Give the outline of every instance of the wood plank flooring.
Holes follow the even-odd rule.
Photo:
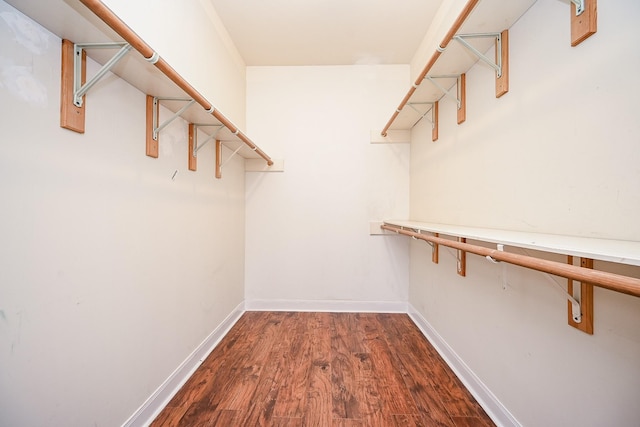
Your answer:
[[[406,314],[269,312],[246,312],[150,426],[154,427],[179,426],[267,426],[290,427],[310,426],[327,427],[423,426],[464,427],[494,425]]]

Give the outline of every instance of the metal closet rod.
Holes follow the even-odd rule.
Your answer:
[[[452,40],[456,33],[458,32],[465,21],[480,0],[469,0],[462,11],[457,18],[434,53],[421,72],[414,83],[405,96],[381,132],[381,136],[387,136],[387,132],[399,114],[423,80],[436,62],[447,46]]]
[[[590,283],[600,287],[634,296],[640,297],[640,279],[612,273],[600,271],[538,258],[525,255],[516,254],[446,239],[403,229],[398,227],[384,224],[380,228],[419,239],[471,253],[485,257],[489,256],[495,260],[500,261],[575,280]]]
[[[83,4],[133,47],[145,58],[152,62],[159,70],[206,110],[212,114],[218,121],[264,159],[270,167],[274,161],[249,138],[245,135],[228,119],[216,109],[192,86],[185,80],[129,27],[124,22],[99,0],[80,0]]]

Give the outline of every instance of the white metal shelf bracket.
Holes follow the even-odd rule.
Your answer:
[[[233,151],[231,155],[220,165],[220,169],[222,169],[229,161],[233,159],[238,152],[243,148],[243,145],[240,145],[237,149]]]
[[[489,58],[469,43],[466,39],[481,38],[495,38],[496,46],[496,52],[502,52],[502,38],[501,33],[479,33],[475,34],[464,34],[456,35],[452,38],[457,41],[479,58],[481,60],[493,68],[496,72],[497,78],[502,76],[502,59],[501,55],[496,55],[496,59],[495,61]]]
[[[152,127],[153,133],[153,139],[157,141],[159,132],[172,122],[174,120],[179,117],[189,108],[195,103],[195,100],[188,98],[155,97],[153,97],[153,123]],[[164,100],[171,101],[177,101],[186,102],[188,103],[175,113],[169,118],[161,124],[158,124],[159,120],[159,109],[160,101]]]
[[[432,126],[432,130],[435,126],[435,122],[434,109],[435,102],[418,102],[412,103],[410,102],[406,104],[408,106],[418,114],[421,116],[412,124],[411,128],[412,128],[423,119],[427,120]],[[415,105],[429,105],[432,107],[423,113]],[[431,118],[426,117],[431,112]]]
[[[425,79],[428,80],[442,92],[447,96],[456,101],[457,107],[458,109],[461,108],[460,83],[460,79],[461,75],[451,75],[425,76]],[[450,79],[455,77],[457,90],[455,96],[452,91],[445,88],[439,83],[438,83],[437,79]]]
[[[188,131],[188,169],[192,171],[197,171],[197,154],[200,149],[204,147],[207,143],[213,139],[217,139],[220,130],[226,126],[219,124],[212,124],[204,123],[198,124],[190,123]],[[207,136],[205,140],[198,144],[197,130],[201,127],[213,127],[215,128],[214,132]]]
[[[577,300],[572,293],[567,290],[555,280],[553,276],[549,274],[544,272],[539,272],[547,278],[549,283],[553,285],[555,289],[561,293],[568,301],[571,320],[575,323],[582,323],[582,313],[581,304],[579,300],[581,297],[579,295]]]
[[[585,0],[571,0],[571,1],[575,6],[575,16],[578,16],[582,14],[585,10]]]
[[[131,50],[132,46],[126,42],[115,42],[111,43],[74,43],[74,72],[73,77],[74,97],[73,102],[76,107],[82,107],[83,103],[83,96],[108,72]],[[108,61],[100,69],[91,79],[82,85],[83,75],[84,49],[115,49],[119,47],[119,51]]]
[[[220,140],[216,140],[216,145],[215,150],[216,154],[215,169],[215,175],[219,180],[222,176],[222,168],[242,149],[244,145],[241,145],[235,149],[229,157],[222,163],[222,145]]]
[[[466,74],[462,74],[430,76],[430,75],[425,76],[425,80],[428,80],[442,92],[447,96],[456,101],[457,109],[457,123],[460,124],[466,120]],[[451,79],[456,78],[456,94],[454,95],[452,90],[447,89],[438,82],[437,79]],[[438,139],[438,134],[435,128],[432,134],[432,140],[434,141]],[[437,122],[437,113],[438,108],[436,103],[434,107]]]
[[[218,124],[193,124],[193,130],[194,140],[192,152],[192,156],[197,158],[197,152],[202,148],[210,141],[216,138],[221,129],[224,128],[224,125]],[[206,137],[205,140],[198,144],[197,133],[197,129],[201,127],[212,127],[216,128],[214,132]]]
[[[551,274],[540,271],[540,272],[557,291],[567,298],[569,310],[569,322],[575,324],[580,324],[583,318],[582,311],[583,306],[580,301],[582,300],[581,289],[577,289],[578,298],[574,297],[574,292],[572,280],[569,280],[567,290],[559,283],[555,279]],[[489,255],[485,255],[487,260],[495,264],[502,263]],[[504,244],[497,244],[497,250],[503,252],[504,248]],[[568,256],[568,263],[573,264],[573,258]],[[524,254],[528,254],[527,250],[523,249]],[[506,289],[506,285],[502,289]]]
[[[496,99],[508,92],[509,88],[509,77],[508,79],[509,62],[508,49],[509,51],[508,30],[505,30],[499,33],[490,33],[458,34],[452,38],[457,41],[464,47],[480,59],[494,69],[496,76]],[[476,38],[495,38],[495,60],[490,59],[466,40]]]

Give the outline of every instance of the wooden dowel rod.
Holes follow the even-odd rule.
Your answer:
[[[380,228],[457,249],[483,256],[489,256],[498,261],[503,261],[516,265],[583,282],[587,282],[600,287],[635,296],[640,297],[640,279],[602,271],[541,259],[529,256],[511,253],[460,242],[415,232],[384,224]]]
[[[147,44],[113,12],[99,0],[80,0],[85,6],[101,19],[145,58],[150,58],[154,55],[155,51]],[[206,110],[210,110],[213,106],[198,91],[185,80],[165,61],[161,57],[154,65],[166,76]],[[240,132],[235,133],[239,129],[228,119],[218,111],[214,110],[212,115],[267,162],[269,166],[273,165],[273,160],[250,139],[245,135]]]
[[[453,38],[459,30],[480,0],[471,0],[467,2],[467,3],[448,32],[446,34],[443,40],[440,45],[441,48],[446,48],[448,44]]]
[[[389,129],[397,117],[400,110],[402,110],[416,90],[416,86],[420,85],[426,76],[442,53],[441,51],[436,50],[427,63],[401,102],[398,107],[381,132],[382,136],[386,136]],[[477,4],[478,4],[479,0],[469,0],[445,36],[439,47],[442,49],[446,48],[449,43],[453,38]]]

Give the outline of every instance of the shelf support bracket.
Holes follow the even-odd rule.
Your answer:
[[[432,114],[433,123],[432,130],[432,142],[434,142],[438,140],[439,132],[439,101],[435,101],[434,105],[432,109],[433,113]]]
[[[215,177],[220,180],[222,176],[221,173],[222,151],[222,145],[220,140],[216,140],[215,143]]]
[[[146,117],[146,155],[152,157],[157,158],[159,153],[158,144],[160,131],[185,112],[190,107],[195,103],[195,100],[188,98],[156,97],[147,94]],[[159,111],[160,101],[177,101],[186,102],[188,103],[161,124],[159,124]]]
[[[206,145],[209,141],[214,140],[217,136],[219,132],[225,125],[219,124],[205,124],[189,123],[189,160],[188,164],[189,170],[193,171],[197,171],[197,155],[198,151]],[[197,130],[201,127],[212,127],[216,128],[212,134],[207,136],[207,138],[198,145]]]
[[[453,75],[427,76],[424,78],[428,80],[447,96],[456,101],[457,107],[457,123],[460,124],[466,120],[466,74]],[[438,83],[436,79],[444,79],[447,78],[456,78],[456,95],[453,95],[452,91],[448,90]],[[437,131],[434,139],[432,138],[434,142],[437,138]]]
[[[457,250],[457,272],[459,276],[465,277],[466,275],[466,251],[461,250]],[[466,243],[466,238],[462,237],[458,237],[458,242],[462,243]]]
[[[216,178],[220,179],[221,177],[222,168],[243,148],[243,145],[238,146],[226,160],[222,163],[222,152],[221,145],[222,145],[220,140],[216,140],[216,163],[215,174]]]
[[[589,37],[597,32],[597,0],[571,0],[571,45],[573,48]]]
[[[465,34],[456,35],[452,38],[460,43],[477,57],[495,70],[496,76],[496,99],[508,92],[508,29],[498,33],[487,33]],[[472,39],[475,38],[495,38],[495,61],[489,58],[469,43],[466,39]]]
[[[568,324],[573,327],[592,336],[593,332],[593,311],[594,305],[593,284],[589,283],[581,282],[579,286],[574,286],[573,279],[567,279],[568,283],[567,289],[568,297]],[[593,269],[593,259],[585,258],[580,258],[580,267]],[[567,263],[573,266],[574,262],[572,256],[567,256]],[[576,300],[575,295],[578,290],[579,297]]]
[[[439,246],[437,243],[433,243],[432,246],[432,262],[436,264],[440,263],[439,262]],[[439,237],[439,233],[434,233],[434,237]]]
[[[172,98],[154,97],[153,106],[153,139],[157,141],[159,132],[180,116],[189,108],[195,103],[195,100],[187,98]],[[159,106],[161,100],[179,101],[184,102],[188,103],[161,124],[159,124]]]
[[[571,1],[575,6],[575,16],[579,16],[580,15],[584,12],[585,8],[585,0],[571,0]]]
[[[495,38],[496,42],[496,51],[501,51],[502,47],[501,33],[478,33],[476,34],[465,34],[455,35],[453,39],[460,43],[481,60],[494,69],[499,78],[502,74],[502,69],[501,58],[497,57],[495,62],[486,56],[465,40],[469,38]]]
[[[456,101],[457,106],[458,110],[461,106],[461,100],[459,94],[459,89],[457,94],[454,95],[451,90],[445,88],[436,80],[438,79],[457,78],[457,84],[458,88],[459,88],[459,85],[461,75],[445,75],[431,76],[427,75],[424,79],[428,80],[442,92],[447,96]]]
[[[74,43],[65,39],[62,43],[61,74],[61,114],[60,123],[61,127],[80,133],[84,133],[85,121],[84,99],[87,92],[107,73],[131,50],[131,45],[125,42],[99,43]],[[110,60],[106,62],[94,76],[87,83],[86,78],[86,49],[115,49],[121,48]]]
[[[432,248],[432,262],[436,264],[438,264],[439,260],[439,244],[426,240],[422,240],[425,242]],[[416,233],[421,235],[422,231],[418,229],[409,229],[409,231]],[[434,237],[439,237],[439,233],[433,233]],[[412,236],[412,239],[417,240],[421,240],[416,237],[417,236]],[[404,227],[400,227],[401,230],[404,230]],[[395,233],[398,233],[397,229]]]
[[[423,119],[425,119],[431,124],[432,128],[432,141],[436,141],[438,138],[438,101],[433,102],[429,102],[407,103],[406,105],[408,106],[420,115],[419,119],[415,121],[411,127],[413,127]],[[417,108],[415,106],[417,105],[431,105],[430,109],[423,113]],[[431,112],[431,120],[426,116]]]
[[[126,42],[115,42],[111,43],[78,43],[74,44],[74,98],[73,102],[75,106],[82,107],[84,95],[108,72],[131,50],[132,46]],[[108,61],[100,69],[90,80],[83,84],[83,62],[86,61],[85,49],[115,49],[120,48],[118,52]]]

